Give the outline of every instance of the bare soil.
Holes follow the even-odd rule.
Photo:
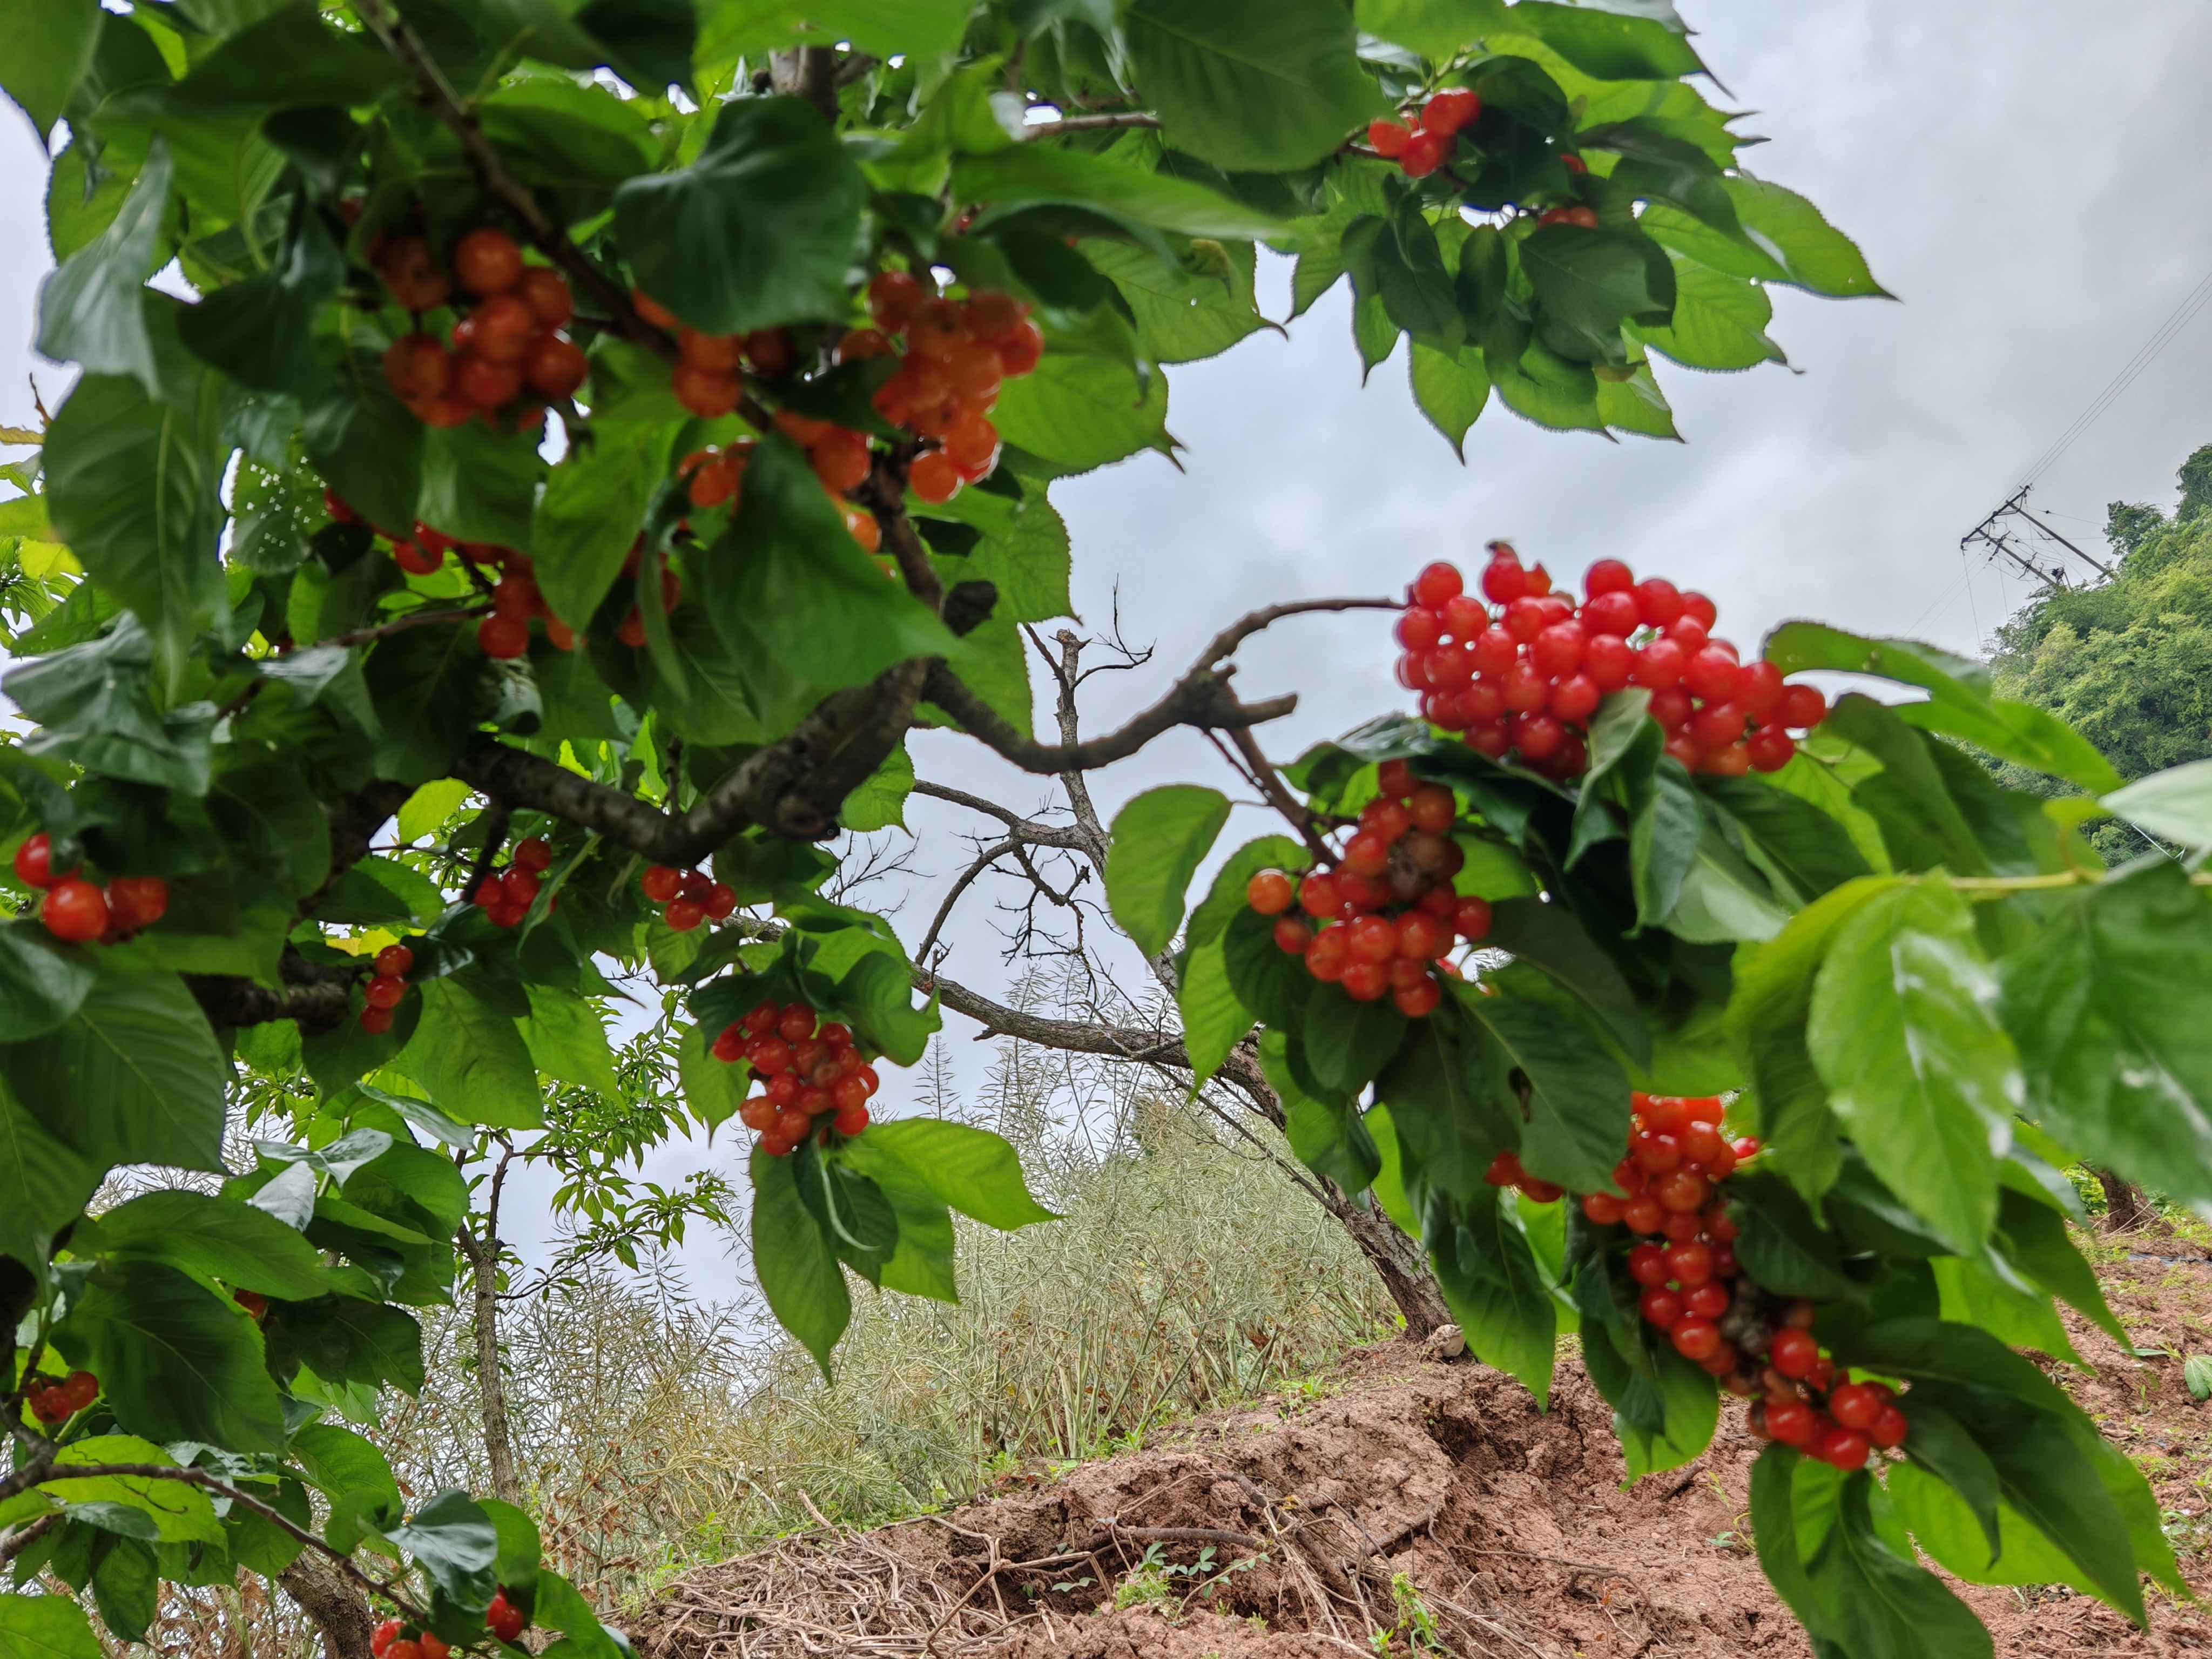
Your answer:
[[[637,1623],[633,1636],[647,1659],[731,1659],[797,1655],[997,1655],[1010,1659],[1374,1659],[1382,1632],[1392,1654],[1422,1652],[1405,1603],[1411,1591],[1449,1653],[1568,1658],[1809,1654],[1804,1634],[1768,1587],[1745,1540],[1748,1472],[1759,1448],[1731,1402],[1711,1449],[1693,1464],[1626,1486],[1608,1412],[1575,1358],[1565,1360],[1547,1413],[1511,1379],[1469,1361],[1440,1364],[1393,1343],[1350,1353],[1320,1396],[1214,1413],[1153,1437],[1148,1449],[1066,1471],[1011,1477],[986,1501],[866,1533],[833,1528],[677,1579]],[[2094,1371],[2049,1368],[2152,1480],[2191,1585],[2212,1591],[2212,1407],[2194,1403],[2181,1380],[2185,1356],[2212,1350],[2212,1264],[2162,1239],[2100,1269],[2141,1354],[2069,1316],[2069,1334]],[[2212,1616],[2149,1589],[2150,1631],[2062,1586],[1996,1589],[1954,1585],[1992,1630],[1999,1655],[2170,1655],[2212,1651]]]

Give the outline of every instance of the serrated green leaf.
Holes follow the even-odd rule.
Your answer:
[[[1279,172],[1311,164],[1336,149],[1351,131],[1386,111],[1380,95],[1359,71],[1351,9],[1330,0],[1135,0],[1124,9],[1122,25],[1138,83],[1182,148],[1227,170]]]
[[[1190,882],[1227,819],[1231,804],[1218,792],[1200,787],[1179,785],[1153,789],[1136,797],[1117,814],[1111,832],[1105,868],[1106,896],[1115,920],[1146,957],[1157,956],[1171,943],[1183,918],[1185,895]]]
[[[163,1443],[191,1439],[242,1451],[276,1450],[283,1443],[283,1419],[274,1383],[266,1371],[259,1332],[241,1310],[174,1267],[149,1261],[102,1265],[54,1334],[55,1344],[73,1364],[95,1373],[123,1430]]]

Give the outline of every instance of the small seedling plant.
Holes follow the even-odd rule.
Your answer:
[[[828,1370],[855,1290],[955,1298],[953,1211],[999,1229],[1045,1221],[1006,1141],[949,1121],[880,1113],[884,1071],[916,1063],[940,1024],[933,983],[884,918],[840,899],[846,836],[902,823],[916,728],[949,732],[1036,776],[1080,777],[1185,726],[1212,735],[1284,829],[1229,852],[1193,907],[1231,801],[1198,781],[1141,793],[1115,822],[1104,883],[1117,925],[1173,971],[1194,1075],[1245,1053],[1274,1085],[1297,1155],[1419,1237],[1472,1346],[1546,1395],[1557,1334],[1575,1328],[1635,1477],[1696,1457],[1729,1406],[1764,1435],[1751,1515],[1762,1565],[1825,1653],[1987,1654],[1989,1638],[1914,1552],[1973,1582],[2069,1583],[2143,1620],[2141,1576],[2181,1590],[2143,1480],[2019,1348],[2069,1358],[2056,1304],[2118,1331],[2067,1233],[2075,1159],[2212,1202],[2212,941],[2195,854],[2212,842],[2212,789],[2189,768],[2128,784],[2060,720],[1992,697],[1976,664],[1802,622],[1731,643],[1716,601],[1601,557],[1571,592],[1510,548],[1454,547],[1366,599],[1264,597],[1140,716],[1088,740],[1038,740],[1025,655],[1035,624],[1069,615],[1070,544],[1049,486],[1150,450],[1166,454],[1171,372],[1274,325],[1254,300],[1260,246],[1295,257],[1294,314],[1343,285],[1365,367],[1402,349],[1417,407],[1455,448],[1493,404],[1550,428],[1676,437],[1660,366],[1735,371],[1772,361],[1771,294],[1880,295],[1858,250],[1806,199],[1753,173],[1671,9],[1194,0],[537,9],[472,0],[237,7],[24,0],[0,83],[52,155],[39,349],[76,378],[0,473],[0,589],[16,726],[0,761],[0,1392],[15,1454],[0,1482],[0,1534],[17,1590],[41,1576],[80,1595],[0,1594],[0,1650],[86,1659],[149,1634],[162,1590],[323,1561],[374,1614],[382,1659],[551,1644],[566,1659],[617,1659],[622,1643],[550,1565],[521,1506],[458,1491],[411,1496],[343,1413],[425,1382],[419,1322],[495,1233],[471,1146],[538,1132],[548,1089],[605,1089],[609,972],[654,980],[684,1020],[672,1070],[685,1129],[743,1127],[752,1266],[773,1315]],[[1261,629],[1346,610],[1385,615],[1409,704],[1279,768],[1255,736],[1296,702],[1231,690],[1237,649]],[[2162,850],[2106,870],[2076,830],[2113,813]],[[209,1178],[89,1210],[112,1170],[145,1164]],[[234,1166],[224,1135],[239,1099],[289,1103]],[[1891,682],[1893,701],[1819,690],[1828,671]],[[1989,759],[2057,779],[2055,799],[2008,787]]]

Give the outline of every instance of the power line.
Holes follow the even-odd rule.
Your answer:
[[[2071,447],[2212,299],[2212,273],[2206,275],[2090,404],[2028,469],[2022,483],[2033,484]]]

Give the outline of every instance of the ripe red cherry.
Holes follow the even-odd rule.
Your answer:
[[[1869,1429],[1885,1403],[1871,1387],[1864,1383],[1846,1382],[1833,1389],[1828,1401],[1828,1410],[1838,1424],[1845,1429],[1863,1431]]]
[[[1303,955],[1314,937],[1313,928],[1295,916],[1284,915],[1278,918],[1273,925],[1273,936],[1277,947],[1289,954]]]
[[[1478,118],[1482,107],[1481,97],[1470,88],[1453,88],[1439,91],[1424,104],[1421,118],[1424,130],[1441,135],[1456,134]]]
[[[663,919],[673,932],[687,932],[697,927],[704,918],[703,906],[697,901],[680,897],[672,901],[664,908]]]
[[[1591,599],[1613,593],[1629,593],[1635,582],[1630,567],[1618,559],[1601,558],[1594,562],[1585,571],[1583,580],[1584,593]]]
[[[1490,625],[1490,616],[1487,605],[1478,593],[1462,592],[1446,602],[1442,612],[1446,634],[1464,642],[1471,640]]]
[[[370,1642],[372,1654],[381,1659],[389,1645],[398,1638],[402,1628],[401,1621],[396,1619],[386,1620],[380,1624],[373,1633]]]
[[[1044,338],[1034,319],[1024,318],[1013,332],[996,343],[996,347],[1005,374],[1009,378],[1018,378],[1030,374],[1040,361],[1044,347]]]
[[[1827,710],[1826,700],[1817,688],[1807,684],[1794,684],[1786,686],[1778,708],[1778,724],[1793,728],[1804,729],[1818,725],[1825,719]]]
[[[1732,1298],[1725,1285],[1709,1281],[1687,1290],[1684,1297],[1684,1305],[1689,1312],[1702,1317],[1717,1320],[1727,1312]]]
[[[1692,1237],[1689,1241],[1671,1244],[1665,1252],[1665,1260],[1671,1277],[1686,1286],[1701,1284],[1712,1277],[1712,1251],[1708,1246]]]
[[[32,889],[44,890],[51,885],[54,878],[51,868],[51,837],[43,830],[30,836],[17,848],[12,864],[18,878]]]
[[[1732,698],[1754,717],[1764,719],[1778,706],[1787,689],[1776,665],[1761,659],[1742,665]]]
[[[1710,1185],[1704,1176],[1688,1169],[1678,1169],[1662,1176],[1653,1183],[1652,1192],[1665,1208],[1676,1212],[1688,1212],[1702,1209],[1710,1194]]]
[[[1613,1168],[1611,1173],[1613,1184],[1623,1192],[1632,1195],[1643,1192],[1648,1185],[1649,1175],[1631,1156],[1623,1158]]]
[[[1487,935],[1492,922],[1492,908],[1486,899],[1471,896],[1460,901],[1454,912],[1453,923],[1455,931],[1460,937],[1470,940],[1478,940]]]
[[[1717,612],[1716,605],[1704,594],[1692,591],[1685,591],[1681,596],[1685,614],[1696,617],[1708,631],[1717,624]]]
[[[1717,750],[1704,750],[1702,763],[1698,769],[1712,775],[1741,776],[1747,775],[1752,768],[1747,743],[1740,740]]]
[[[1651,1176],[1662,1176],[1678,1168],[1680,1162],[1680,1143],[1674,1136],[1660,1132],[1647,1131],[1639,1133],[1632,1139],[1631,1157]]]
[[[1708,702],[1693,713],[1686,729],[1692,739],[1705,750],[1722,749],[1744,735],[1747,716],[1741,706],[1731,700]]]
[[[1702,1361],[1712,1357],[1721,1346],[1722,1338],[1717,1327],[1712,1320],[1692,1315],[1684,1316],[1670,1329],[1669,1337],[1677,1352],[1694,1361]]]
[[[1370,144],[1378,155],[1389,160],[1400,157],[1413,136],[1413,129],[1403,122],[1389,118],[1378,118],[1370,123],[1368,132]]]
[[[112,925],[127,933],[151,926],[165,915],[170,896],[166,881],[158,876],[112,878],[105,889]]]
[[[1650,643],[1637,653],[1632,677],[1636,684],[1655,691],[1664,691],[1674,688],[1681,679],[1687,660],[1687,653],[1673,640],[1663,637]]]
[[[453,268],[465,289],[484,296],[501,293],[515,286],[522,279],[523,265],[520,250],[512,237],[495,228],[485,228],[469,232],[456,243],[453,255]]]
[[[518,397],[522,386],[522,370],[518,363],[495,362],[470,352],[459,357],[454,375],[454,393],[465,404],[477,410],[495,409]]]
[[[1456,567],[1443,562],[1434,562],[1425,567],[1413,582],[1412,596],[1416,603],[1431,609],[1439,609],[1463,591],[1463,579]]]
[[[1465,685],[1473,677],[1474,665],[1471,654],[1464,647],[1455,642],[1449,642],[1431,648],[1422,655],[1423,675],[1429,685],[1441,689],[1452,689]]]
[[[1644,1289],[1639,1298],[1639,1310],[1644,1319],[1663,1329],[1670,1328],[1683,1317],[1685,1310],[1681,1296],[1662,1285]]]
[[[541,873],[550,867],[554,856],[550,843],[541,837],[532,836],[525,839],[516,844],[512,852],[511,861],[514,867],[534,873]]]
[[[364,992],[364,1000],[372,1007],[390,1009],[397,1006],[405,997],[407,983],[400,978],[380,974],[370,980]]]
[[[1802,1378],[1813,1373],[1819,1358],[1819,1344],[1810,1332],[1789,1325],[1775,1334],[1770,1353],[1770,1364],[1786,1377]]]
[[[1602,694],[1596,681],[1587,673],[1578,672],[1555,683],[1547,703],[1550,712],[1564,721],[1579,724],[1587,720],[1599,705]]]
[[[838,1134],[849,1138],[859,1135],[865,1130],[870,1121],[870,1115],[865,1102],[848,1105],[840,1105],[833,1120],[833,1126]]]
[[[1377,1001],[1392,989],[1388,969],[1384,963],[1364,959],[1346,960],[1340,981],[1347,994],[1359,1001]]]
[[[1568,736],[1561,721],[1549,714],[1535,713],[1517,715],[1511,723],[1510,733],[1514,744],[1527,762],[1543,763],[1559,751]]]
[[[1396,841],[1412,827],[1411,810],[1407,802],[1387,796],[1379,796],[1367,802],[1358,817],[1361,830],[1378,834],[1386,842]]]
[[[1640,1285],[1646,1286],[1663,1285],[1671,1276],[1665,1263],[1663,1248],[1656,1243],[1646,1242],[1632,1247],[1627,1258],[1628,1269],[1632,1279]]]
[[[1451,937],[1446,927],[1435,917],[1416,908],[1399,918],[1395,926],[1397,957],[1425,964],[1450,947]]]
[[[1527,573],[1515,553],[1502,544],[1493,544],[1493,556],[1482,573],[1480,584],[1484,595],[1494,604],[1505,605],[1528,593]]]
[[[1401,168],[1409,178],[1424,178],[1435,172],[1449,154],[1453,140],[1448,137],[1425,131],[1413,134],[1403,148],[1399,157]]]
[[[1696,1239],[1701,1231],[1701,1217],[1692,1212],[1666,1211],[1661,1232],[1672,1243],[1686,1243]],[[1656,1193],[1650,1194],[1656,1199]]]
[[[1765,1413],[1765,1431],[1772,1438],[1784,1443],[1802,1448],[1813,1439],[1819,1431],[1819,1420],[1811,1407],[1800,1401],[1795,1400],[1766,1405]]]
[[[406,945],[396,944],[384,947],[377,952],[374,961],[377,974],[402,978],[411,970],[415,961],[414,952]]]
[[[1679,1135],[1686,1129],[1690,1119],[1686,1101],[1678,1097],[1647,1095],[1632,1096],[1632,1104],[1644,1128],[1657,1133]]]
[[[1904,1413],[1893,1404],[1884,1404],[1878,1410],[1867,1431],[1871,1444],[1887,1450],[1903,1443],[1909,1431],[1909,1421]]]
[[[1425,973],[1411,985],[1393,988],[1392,1000],[1401,1012],[1409,1018],[1424,1018],[1437,1007],[1442,998],[1442,989],[1435,979]],[[1553,1188],[1551,1198],[1559,1196],[1559,1189]]]
[[[1596,1225],[1611,1225],[1621,1221],[1625,1201],[1609,1194],[1594,1193],[1583,1197],[1581,1201],[1583,1212],[1589,1220]]]
[[[902,331],[917,307],[928,295],[922,284],[912,275],[903,270],[890,270],[877,274],[866,289],[871,315],[880,328],[894,333]]]
[[[1820,1460],[1846,1472],[1864,1468],[1869,1455],[1870,1441],[1867,1433],[1839,1426],[1829,1430],[1820,1435],[1814,1453]]]
[[[452,287],[428,244],[421,236],[408,235],[387,239],[376,258],[377,269],[398,303],[404,308],[416,313],[431,310],[445,303]]]
[[[1387,919],[1378,915],[1361,915],[1347,926],[1346,949],[1355,960],[1379,963],[1387,962],[1397,954],[1397,928]]]
[[[394,1010],[368,1006],[362,1009],[358,1023],[362,1030],[373,1035],[380,1035],[388,1031],[394,1021]]]
[[[817,1019],[814,1010],[804,1003],[793,1003],[786,1006],[777,1024],[776,1031],[787,1042],[794,1044],[818,1038]]]
[[[1310,975],[1317,981],[1326,983],[1339,982],[1342,979],[1347,961],[1344,928],[1331,927],[1316,933],[1304,951],[1304,963]]]
[[[485,1625],[500,1641],[509,1643],[514,1642],[528,1622],[522,1612],[507,1601],[501,1586],[485,1613]]]
[[[1321,920],[1335,919],[1340,913],[1344,903],[1336,878],[1325,872],[1309,874],[1298,884],[1299,906],[1309,915]]]
[[[1665,635],[1680,645],[1686,653],[1693,654],[1709,643],[1709,634],[1704,624],[1693,617],[1684,615],[1666,628]]]
[[[1402,611],[1394,630],[1399,643],[1413,653],[1424,653],[1439,642],[1443,636],[1444,623],[1438,611],[1422,605],[1410,605]]]
[[[1787,766],[1796,751],[1796,740],[1779,726],[1769,725],[1753,732],[1746,742],[1746,751],[1752,768],[1763,773],[1774,773]]]
[[[1637,584],[1634,590],[1644,621],[1648,625],[1661,629],[1668,627],[1683,614],[1683,601],[1679,590],[1666,579],[1653,577]]]
[[[1441,785],[1425,784],[1415,789],[1407,803],[1407,809],[1411,827],[1427,833],[1442,834],[1448,830],[1456,817],[1456,803],[1451,789]]]
[[[542,333],[532,343],[524,360],[525,379],[532,390],[545,398],[556,400],[573,395],[588,377],[589,361],[580,348],[557,333]]]
[[[528,624],[520,617],[495,615],[483,617],[478,625],[477,637],[480,647],[487,656],[501,659],[512,659],[524,655],[528,648]]]
[[[435,398],[451,386],[454,367],[453,359],[438,338],[424,333],[411,333],[398,337],[385,351],[381,365],[388,384],[402,400],[410,402]]]
[[[1531,659],[1547,678],[1558,679],[1572,674],[1581,665],[1587,638],[1578,622],[1568,621],[1548,625],[1538,633],[1531,646]]]
[[[1623,1222],[1633,1231],[1642,1234],[1656,1233],[1664,1224],[1667,1213],[1656,1200],[1648,1194],[1639,1194],[1623,1206]]]
[[[1695,696],[1710,701],[1719,701],[1731,697],[1741,672],[1732,653],[1716,642],[1695,651],[1683,670],[1683,683]]]
[[[1345,869],[1355,874],[1370,877],[1379,876],[1388,868],[1390,842],[1376,830],[1364,830],[1352,838],[1344,849],[1341,864]]]
[[[99,939],[109,925],[109,908],[100,887],[73,875],[55,882],[48,888],[40,907],[40,918],[53,936],[71,943],[84,943]]]
[[[1382,762],[1377,768],[1377,787],[1382,795],[1400,800],[1408,800],[1422,785],[1412,774],[1407,762],[1401,758]]]
[[[1649,715],[1670,737],[1679,735],[1693,711],[1693,705],[1689,694],[1678,686],[1653,692],[1648,708]],[[1692,752],[1687,764],[1695,760],[1695,745],[1685,737],[1684,741]]]
[[[1484,1178],[1487,1184],[1498,1187],[1516,1187],[1525,1176],[1516,1152],[1508,1149],[1498,1152],[1486,1170]]]
[[[1638,629],[1641,617],[1633,595],[1620,590],[1601,593],[1589,600],[1578,614],[1586,633],[1595,635],[1627,636]]]
[[[1270,869],[1259,872],[1247,884],[1248,902],[1252,908],[1264,915],[1280,915],[1290,908],[1294,897],[1294,890],[1290,878],[1282,872]]]

